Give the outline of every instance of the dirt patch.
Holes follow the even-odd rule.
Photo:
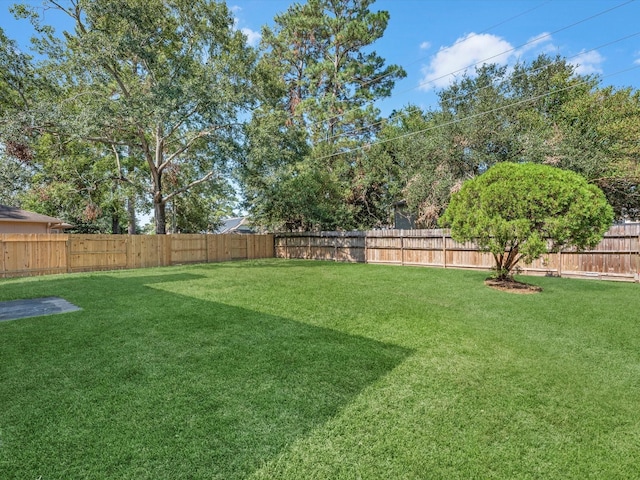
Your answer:
[[[485,280],[485,284],[491,288],[502,291],[519,294],[534,294],[542,291],[542,287],[527,284],[511,279],[510,280],[489,278]]]

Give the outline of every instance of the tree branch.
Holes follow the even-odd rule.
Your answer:
[[[163,170],[165,168],[177,157],[189,149],[196,141],[213,133],[212,131],[201,131],[184,145],[167,157],[167,159],[160,165],[158,167],[159,170]]]
[[[180,194],[197,185],[205,182],[213,176],[214,172],[210,171],[203,177],[173,192],[172,192],[164,197],[164,202],[166,202],[175,196]]]
[[[186,122],[186,120],[192,116],[197,110],[199,105],[196,105],[193,109],[184,114],[174,125],[170,128],[168,133],[163,137],[163,141],[165,141]]]

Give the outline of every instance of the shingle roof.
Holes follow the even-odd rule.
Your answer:
[[[214,233],[223,234],[221,233],[226,233],[241,232],[248,233],[252,231],[251,227],[247,223],[248,220],[247,217],[235,217],[233,218],[224,219],[222,225],[216,229]]]
[[[16,207],[12,207],[4,205],[0,205],[0,222],[15,222],[36,223],[59,224],[64,223],[61,219],[23,210]]]

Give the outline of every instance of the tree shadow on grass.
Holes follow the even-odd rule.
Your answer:
[[[38,282],[35,297],[53,291],[81,305],[81,312],[12,322],[0,326],[0,348],[4,354],[0,370],[0,402],[4,407],[0,424],[0,477],[7,478],[243,478],[276,456],[282,449],[335,415],[367,387],[397,366],[412,352],[404,348],[249,310],[156,290],[147,286],[154,282],[193,280],[195,275],[167,275],[149,276],[64,278],[51,283]]]

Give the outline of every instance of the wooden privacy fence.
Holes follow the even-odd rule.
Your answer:
[[[293,258],[439,267],[490,270],[495,264],[491,254],[480,251],[474,243],[458,243],[451,238],[448,230],[434,229],[430,230],[378,230],[363,232],[342,232],[288,233],[277,234],[275,238],[275,256],[281,258]],[[593,250],[580,252],[570,249],[548,254],[530,264],[519,266],[523,274],[631,281],[640,282],[640,224],[614,225],[605,235],[604,239]]]
[[[0,234],[0,275],[5,278],[10,277],[104,270],[130,269],[193,263],[219,262],[244,259],[270,258],[274,256],[274,235],[240,235],[236,234],[220,235],[190,234],[164,235],[83,235],[61,234]]]
[[[460,244],[452,239],[447,230],[381,230],[362,232],[281,233],[276,235],[210,235],[190,234],[168,235],[78,235],[56,234],[0,234],[0,276],[4,278],[73,272],[140,268],[181,264],[278,257],[387,264],[410,265],[489,270],[493,267],[492,255],[479,251],[473,243]],[[520,266],[524,274],[632,281],[640,282],[640,224],[613,226],[596,248],[586,252],[568,250],[547,254],[531,264]]]

